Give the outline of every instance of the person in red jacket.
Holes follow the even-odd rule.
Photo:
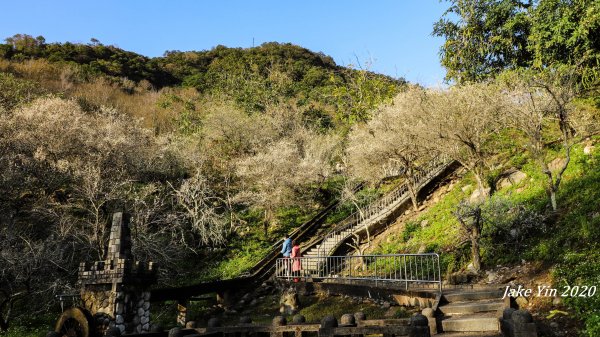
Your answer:
[[[293,275],[297,277],[294,278],[294,282],[298,282],[300,274],[301,266],[301,259],[300,261],[301,253],[300,248],[297,242],[293,241],[292,242],[292,249],[290,257],[293,259],[292,268]]]

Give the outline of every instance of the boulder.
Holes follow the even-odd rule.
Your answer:
[[[428,321],[427,317],[419,313],[417,313],[411,317],[410,321],[410,325],[413,326],[428,326]]]
[[[518,170],[511,173],[506,177],[499,180],[497,185],[500,189],[509,187],[517,184],[523,180],[527,177],[527,174],[521,171]]]
[[[298,324],[305,323],[306,321],[305,317],[302,315],[298,314],[293,316],[293,322],[294,324]]]
[[[354,315],[350,314],[345,314],[343,315],[342,316],[340,322],[342,326],[352,326],[356,325],[356,321]]]
[[[564,165],[566,161],[566,159],[561,157],[557,157],[548,164],[549,169],[552,171],[556,171],[562,168]]]
[[[275,326],[285,326],[287,323],[287,321],[285,317],[283,316],[275,316],[272,321],[272,325]]]
[[[356,321],[359,321],[366,320],[366,315],[362,312],[356,312],[354,315]]]
[[[279,304],[280,304],[280,313],[284,314],[291,315],[295,314],[300,308],[300,303],[298,295],[294,288],[290,288],[285,290],[281,296]]]
[[[330,315],[328,315],[321,320],[321,328],[333,328],[338,327],[338,323],[336,318],[334,316]]]
[[[482,200],[489,195],[491,189],[488,187],[483,190],[483,195],[481,192],[479,188],[476,188],[471,195],[469,200],[471,203],[475,203],[480,201]]]

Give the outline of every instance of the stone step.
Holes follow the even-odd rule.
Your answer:
[[[496,317],[492,317],[480,315],[465,315],[461,316],[457,316],[442,320],[442,328],[444,332],[469,332],[498,331],[500,330],[499,319]]]
[[[491,289],[487,290],[482,290],[462,291],[450,293],[445,293],[443,296],[446,301],[450,303],[456,302],[469,301],[479,300],[494,299],[501,299],[503,295],[503,291],[500,289]]]
[[[469,302],[457,302],[440,306],[439,309],[442,313],[446,315],[461,314],[470,314],[482,312],[496,311],[500,311],[504,308],[504,304],[502,300],[493,299],[489,300],[484,300]]]

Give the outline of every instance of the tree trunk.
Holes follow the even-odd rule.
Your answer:
[[[481,269],[481,264],[480,247],[479,243],[480,237],[479,223],[480,219],[476,219],[476,224],[473,226],[471,234],[471,249],[473,264],[473,266],[478,273]]]
[[[416,188],[414,186],[410,181],[407,185],[410,197],[413,207],[414,211],[417,211],[418,209],[418,204]]]
[[[557,204],[556,193],[554,188],[551,188],[549,192],[550,196],[550,198],[552,209],[555,213],[557,210]]]
[[[480,198],[481,196],[482,200],[485,200],[486,195],[485,188],[483,181],[480,174],[479,173],[474,171],[474,175],[477,182],[478,187],[480,194]]]
[[[481,260],[479,248],[479,244],[478,239],[472,238],[471,241],[471,249],[473,264],[473,268],[474,266],[475,270],[480,271],[481,269]]]

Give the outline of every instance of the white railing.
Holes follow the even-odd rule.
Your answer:
[[[402,284],[407,290],[409,286],[416,287],[433,285],[441,292],[442,280],[440,270],[439,255],[434,253],[425,253],[423,254],[398,254],[376,255],[335,256],[319,257],[279,258],[276,263],[276,277],[284,279],[300,281],[307,279],[333,279],[342,281],[349,280],[372,280],[376,286],[379,282]]]
[[[409,189],[407,183],[403,183],[398,187],[369,205],[361,212],[359,211],[355,212],[342,221],[325,236],[318,247],[318,256],[328,256],[337,246],[341,241],[345,241],[351,234],[363,229],[370,225],[382,215],[388,214],[398,205],[407,201],[410,197]],[[451,162],[446,159],[437,157],[429,161],[426,166],[422,167],[413,178],[415,182],[416,193],[417,192],[445,169],[446,169]],[[326,244],[330,239],[337,244],[330,245]]]

